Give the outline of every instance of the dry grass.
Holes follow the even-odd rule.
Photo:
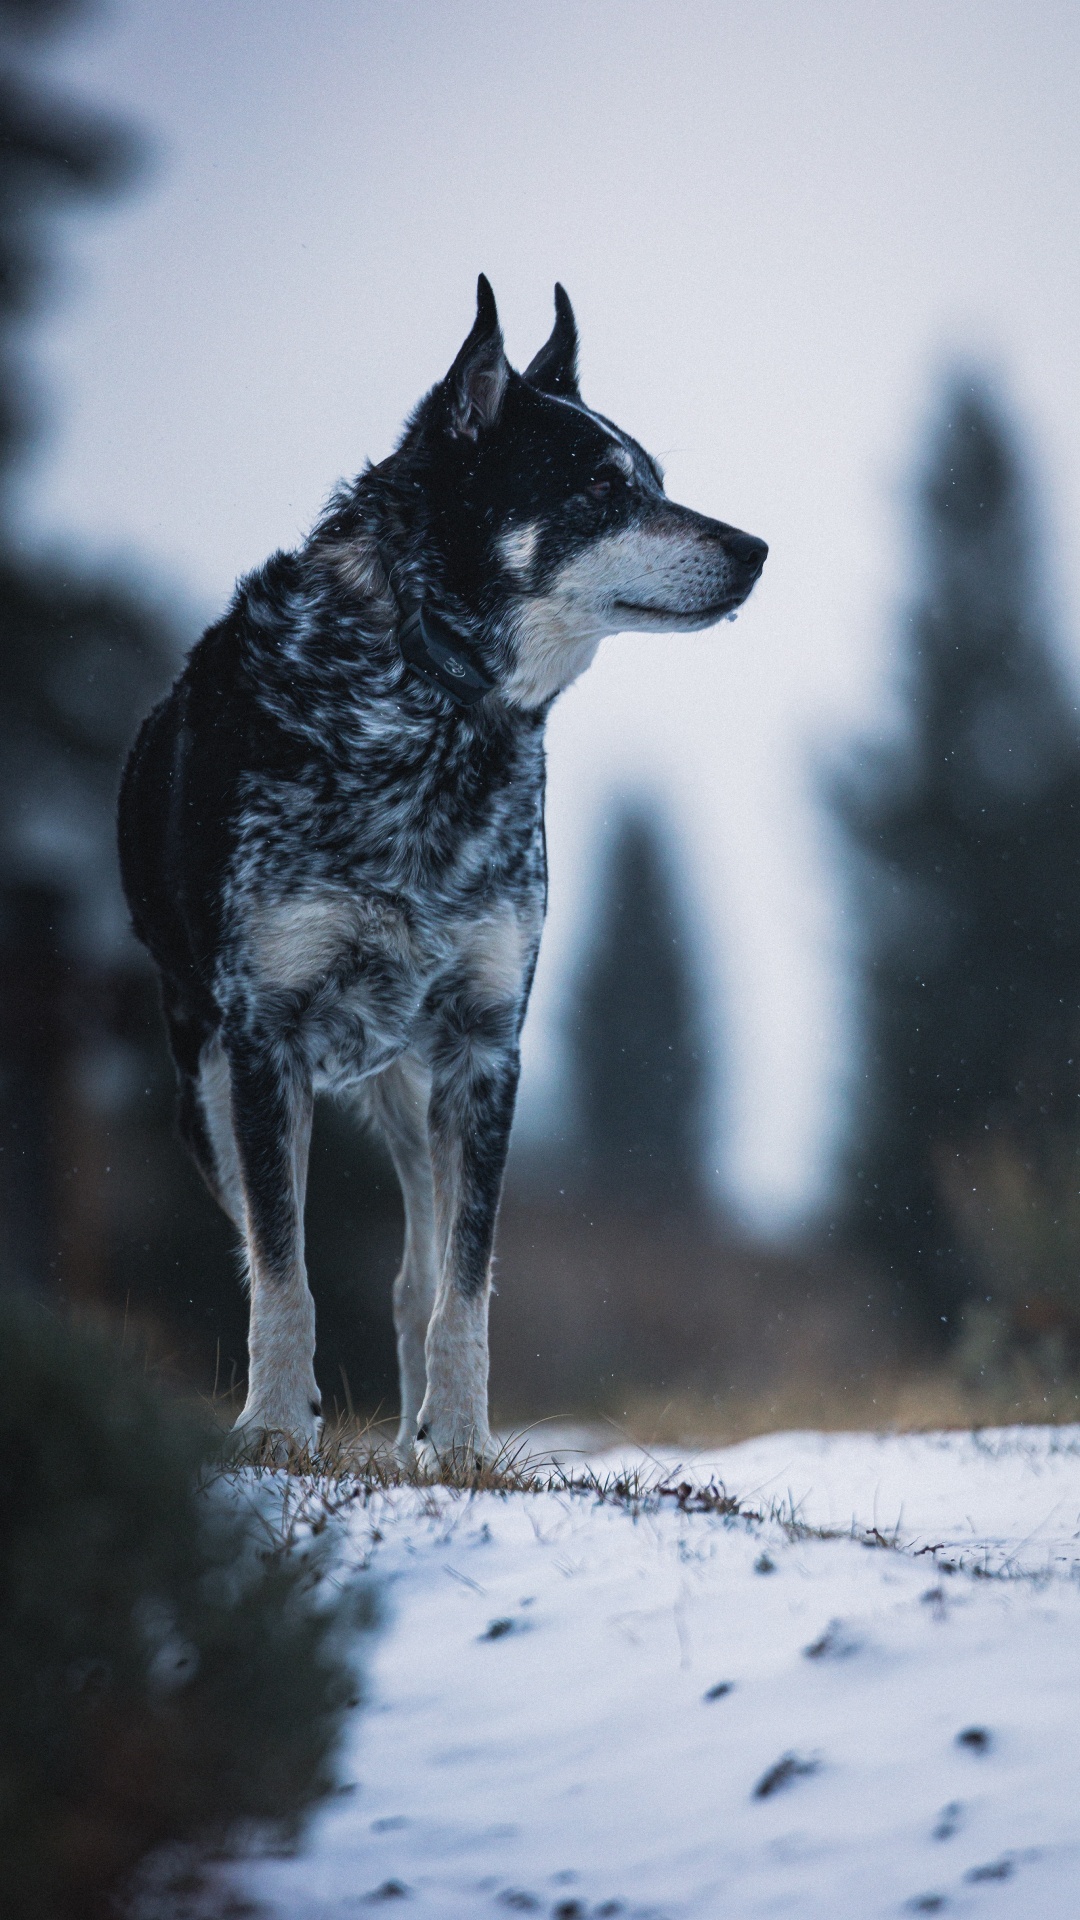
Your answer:
[[[396,1419],[339,1411],[326,1424],[317,1451],[269,1438],[232,1452],[231,1465],[259,1475],[282,1472],[309,1481],[354,1482],[367,1488],[441,1485],[469,1491],[514,1492],[601,1486],[595,1475],[569,1464],[575,1459],[626,1443],[644,1449],[725,1446],[766,1433],[791,1430],[906,1432],[968,1430],[1021,1424],[1054,1425],[1080,1421],[1080,1381],[1049,1386],[1034,1376],[975,1388],[945,1367],[865,1378],[847,1384],[803,1378],[769,1390],[709,1397],[687,1389],[670,1394],[636,1391],[606,1411],[584,1410],[509,1431],[495,1459],[481,1461],[470,1453],[443,1462],[436,1476],[419,1468],[401,1469],[392,1450]],[[228,1396],[210,1403],[222,1427],[231,1426],[236,1410]]]
[[[469,1455],[441,1460],[437,1473],[398,1465],[385,1430],[351,1419],[330,1426],[318,1450],[280,1444],[271,1435],[233,1455],[221,1470],[226,1478],[242,1477],[247,1486],[264,1481],[282,1496],[281,1520],[270,1523],[277,1549],[292,1547],[300,1533],[320,1534],[331,1519],[380,1492],[414,1488],[437,1501],[440,1495],[531,1495],[556,1492],[640,1512],[668,1505],[687,1513],[709,1513],[759,1523],[767,1519],[798,1527],[798,1517],[782,1503],[764,1511],[759,1505],[745,1506],[719,1482],[696,1483],[666,1475],[660,1466],[645,1459],[607,1472],[538,1452],[530,1436],[512,1435],[492,1461]]]
[[[1051,1386],[1033,1375],[1002,1384],[973,1387],[945,1367],[887,1375],[840,1385],[829,1381],[797,1380],[758,1393],[708,1398],[689,1393],[670,1395],[638,1393],[606,1419],[607,1431],[644,1446],[714,1446],[731,1444],[766,1433],[791,1430],[911,1432],[972,1429],[1019,1424],[1064,1424],[1080,1421],[1080,1382],[1072,1381]]]
[[[369,1508],[380,1496],[408,1490],[420,1494],[420,1512],[443,1524],[452,1505],[480,1494],[525,1497],[552,1494],[618,1510],[633,1518],[665,1511],[712,1517],[759,1538],[764,1545],[757,1571],[771,1571],[770,1547],[778,1530],[788,1541],[852,1541],[865,1548],[908,1554],[913,1550],[897,1528],[884,1530],[852,1520],[848,1527],[810,1524],[791,1495],[744,1499],[715,1477],[694,1476],[693,1462],[675,1471],[649,1454],[649,1439],[659,1445],[653,1408],[639,1409],[640,1458],[608,1469],[585,1458],[616,1438],[632,1439],[626,1426],[577,1430],[578,1448],[559,1445],[546,1456],[538,1450],[535,1432],[509,1436],[495,1461],[445,1460],[436,1474],[401,1469],[393,1455],[389,1424],[366,1423],[353,1416],[330,1425],[318,1452],[294,1449],[281,1459],[270,1445],[247,1451],[224,1470],[249,1492],[253,1482],[271,1497],[260,1506],[271,1554],[304,1555],[313,1540],[334,1523]],[[1024,1408],[1033,1405],[1039,1425],[1052,1422],[1043,1395],[1003,1402],[963,1393],[949,1375],[920,1375],[894,1383],[890,1403],[898,1417],[889,1429],[874,1418],[829,1423],[831,1430],[923,1431],[1022,1423]],[[915,1555],[930,1554],[934,1572],[1006,1580],[1044,1577],[1016,1571],[1010,1564],[964,1566],[962,1559],[925,1545],[914,1549]],[[689,1421],[715,1419],[715,1410],[686,1402],[663,1410],[686,1447]],[[382,1538],[383,1511],[366,1516],[372,1542]],[[880,1414],[881,1400],[871,1394],[859,1407]],[[1076,1411],[1072,1392],[1061,1401],[1067,1414]],[[369,1570],[367,1549],[352,1570]],[[731,1437],[708,1426],[707,1440]],[[774,1430],[769,1421],[748,1431]],[[818,1430],[830,1430],[819,1417]]]
[[[593,1505],[614,1507],[632,1517],[664,1511],[713,1517],[757,1535],[778,1528],[788,1540],[852,1540],[865,1547],[903,1551],[899,1532],[864,1527],[853,1519],[849,1527],[809,1525],[790,1496],[743,1500],[715,1478],[694,1480],[673,1474],[647,1458],[608,1470],[537,1453],[533,1437],[518,1435],[508,1440],[494,1462],[444,1460],[437,1476],[397,1466],[386,1430],[354,1419],[338,1421],[316,1453],[294,1448],[282,1459],[270,1444],[249,1450],[224,1472],[242,1477],[245,1488],[261,1481],[272,1499],[261,1512],[272,1554],[300,1553],[332,1524],[367,1506],[378,1496],[409,1488],[418,1492],[431,1519],[444,1520],[446,1503],[486,1494],[526,1497],[553,1493]],[[758,1571],[769,1571],[772,1563],[764,1552]]]

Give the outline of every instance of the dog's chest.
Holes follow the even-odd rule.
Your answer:
[[[404,1047],[422,1045],[441,1004],[523,1007],[541,933],[545,885],[541,778],[472,780],[429,755],[410,778],[349,777],[263,785],[242,830],[231,890],[231,984],[260,1018],[277,1003],[289,1008],[318,1086],[341,1087],[391,1061]]]
[[[405,1047],[421,1045],[438,1006],[456,999],[466,1008],[523,1006],[540,935],[545,895],[542,729],[528,721],[485,736],[470,726],[424,728],[388,704],[335,714],[307,704],[310,750],[287,777],[252,773],[247,781],[223,903],[225,926],[218,996],[261,1022],[282,1017],[302,1041],[317,1084],[334,1087],[376,1070]]]
[[[380,1069],[409,1046],[423,1052],[447,1006],[482,1016],[488,1009],[522,1009],[541,931],[543,898],[531,890],[473,902],[454,911],[423,909],[416,903],[311,886],[299,895],[262,901],[253,911],[247,928],[245,973],[252,1004],[263,1011],[288,1007],[292,1030],[304,1047],[317,1089],[339,1090]]]

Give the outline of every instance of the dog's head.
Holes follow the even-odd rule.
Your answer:
[[[627,630],[690,631],[707,627],[741,606],[760,574],[768,549],[763,541],[668,500],[658,464],[637,442],[584,404],[577,386],[577,331],[568,296],[556,287],[554,331],[522,375],[506,361],[493,292],[481,275],[475,322],[447,375],[420,404],[398,453],[411,485],[422,493],[427,536],[437,547],[444,584],[496,646],[504,665],[499,675],[505,695],[527,708],[545,704],[585,668],[604,634]]]

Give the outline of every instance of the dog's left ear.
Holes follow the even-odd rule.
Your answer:
[[[499,415],[509,375],[494,294],[486,276],[480,274],[477,287],[477,309],[475,321],[443,383],[449,415],[450,431],[457,436],[476,441],[481,431],[493,427]]]
[[[535,389],[558,397],[580,399],[577,381],[578,336],[574,314],[568,295],[560,283],[555,284],[555,321],[551,335],[526,369],[524,377]]]

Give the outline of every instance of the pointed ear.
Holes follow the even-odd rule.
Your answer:
[[[506,387],[509,373],[494,295],[488,280],[482,273],[478,278],[476,320],[443,383],[448,409],[451,433],[474,441],[481,431],[494,425],[498,417]]]
[[[578,336],[575,319],[569,298],[561,284],[555,283],[555,321],[551,335],[525,371],[524,378],[538,390],[560,397],[580,399],[577,381]]]

